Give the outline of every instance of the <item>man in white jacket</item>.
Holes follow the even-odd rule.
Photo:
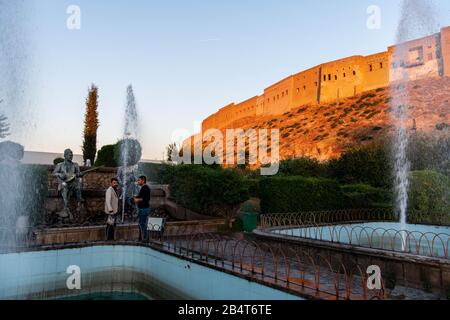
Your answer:
[[[111,179],[111,186],[107,189],[105,197],[105,212],[107,216],[106,237],[106,241],[114,240],[116,222],[116,218],[119,208],[119,200],[118,189],[119,183],[117,178]]]

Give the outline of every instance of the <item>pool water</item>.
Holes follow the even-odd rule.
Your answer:
[[[444,258],[449,258],[449,254],[448,249],[450,241],[450,227],[443,226],[421,225],[411,224],[402,229],[400,223],[390,222],[369,222],[367,223],[360,223],[336,225],[327,225],[299,228],[285,228],[272,230],[272,233],[286,236],[346,244],[365,247],[404,252],[420,255]]]
[[[219,271],[146,246],[132,245],[81,245],[51,250],[34,251],[0,254],[0,300],[51,300],[63,298],[71,300],[124,300],[128,299],[167,300],[304,300],[300,297],[256,282],[249,281],[245,278]],[[79,285],[79,289],[70,288],[76,281]]]

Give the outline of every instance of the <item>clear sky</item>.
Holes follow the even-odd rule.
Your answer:
[[[382,51],[395,42],[395,34],[400,12],[400,0],[196,0],[28,0],[31,19],[27,22],[30,30],[31,77],[33,129],[24,142],[27,150],[61,152],[66,147],[71,147],[76,153],[80,152],[87,89],[92,82],[100,87],[98,147],[115,142],[121,137],[127,84],[133,84],[142,125],[141,132],[145,159],[160,159],[175,130],[184,128],[193,133],[198,130],[200,121],[221,107],[231,102],[238,102],[263,92],[265,87],[289,75],[324,62],[356,54],[363,55]],[[436,20],[442,25],[450,25],[450,0],[435,0]],[[77,4],[81,10],[81,30],[67,30],[67,6]],[[365,25],[369,16],[366,11],[371,4],[381,7],[381,30],[371,30]]]

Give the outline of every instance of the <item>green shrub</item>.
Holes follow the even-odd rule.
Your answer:
[[[450,179],[447,177],[434,171],[428,170],[423,171],[413,171],[411,174],[411,183],[409,193],[409,210],[416,213],[420,213],[426,220],[420,222],[429,222],[433,223],[440,222],[446,222],[450,221]]]
[[[139,163],[138,170],[139,174],[145,175],[149,181],[158,184],[169,184],[173,179],[173,175],[175,171],[174,165],[163,163],[164,164],[148,163]]]
[[[337,136],[340,137],[347,137],[350,135],[344,131],[339,131],[341,132],[338,132]]]
[[[118,167],[118,163],[115,158],[115,151],[116,145],[105,145],[98,151],[97,158],[95,164],[95,166],[116,167]]]
[[[392,207],[392,192],[388,190],[380,188],[376,188],[369,185],[363,184],[358,184],[354,185],[344,185],[340,187],[346,199],[346,208],[377,208]]]
[[[359,98],[358,102],[361,102],[368,98],[372,98],[376,97],[376,94],[372,93],[368,93],[363,95],[362,95],[360,99]]]
[[[392,173],[390,155],[390,151],[387,145],[380,143],[381,144],[371,143],[370,145],[349,150],[336,160],[330,161],[330,169],[332,172],[332,177],[337,179],[343,184],[367,184],[378,187],[390,189],[392,184]]]
[[[328,175],[328,168],[326,163],[322,163],[315,159],[304,157],[303,158],[291,159],[281,161],[280,164],[278,174],[284,176],[294,176],[317,177],[322,177]]]
[[[329,210],[343,208],[345,204],[343,202],[343,195],[338,183],[334,180],[319,178],[308,178],[297,176],[291,177],[272,177],[262,179],[260,183],[261,197],[261,209],[262,213],[285,213],[306,211]]]
[[[249,192],[250,197],[259,198],[260,196],[260,180],[258,179],[248,179],[248,178],[244,180],[244,181]]]
[[[140,144],[138,140],[134,139],[123,139],[118,142],[115,146],[114,151],[114,161],[120,165],[122,165],[122,161],[126,161],[127,165],[136,165],[140,161],[142,154],[142,149]],[[128,155],[126,159],[121,159],[121,155],[124,151],[127,146],[128,148]]]
[[[417,133],[411,136],[408,152],[408,157],[411,162],[411,171],[433,170],[441,173],[450,178],[450,162],[449,158],[450,150],[450,138],[447,137],[443,138],[438,138],[428,135]]]
[[[177,204],[202,214],[214,217],[220,216],[226,218],[230,221],[235,217],[239,210],[241,204],[249,199],[249,193],[242,176],[232,170],[220,169],[213,169],[206,166],[192,165],[173,166],[174,171],[170,183],[171,195]]]

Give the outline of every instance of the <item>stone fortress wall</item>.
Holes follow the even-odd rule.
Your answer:
[[[219,129],[234,128],[233,123],[258,116],[281,115],[295,108],[308,104],[316,105],[354,96],[378,88],[386,87],[391,83],[404,79],[407,73],[407,79],[414,80],[430,77],[437,77],[450,76],[450,27],[444,27],[439,33],[399,45],[389,47],[387,51],[366,56],[354,56],[322,64],[305,71],[292,75],[265,89],[262,95],[253,97],[238,104],[232,103],[224,107],[203,121],[202,126],[203,133],[210,129]]]

